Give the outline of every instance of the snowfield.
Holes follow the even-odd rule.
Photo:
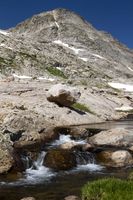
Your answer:
[[[110,82],[107,84],[112,87],[117,89],[121,89],[127,92],[133,92],[133,85],[129,84],[118,83]]]

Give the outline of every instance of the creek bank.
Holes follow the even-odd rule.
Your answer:
[[[6,139],[7,145],[9,142],[8,148],[10,151],[6,150],[6,154],[1,148],[1,173],[5,173],[12,169],[12,171],[21,172],[27,169],[27,158],[29,163],[30,168],[37,159],[40,152],[46,150],[46,155],[43,161],[43,165],[56,171],[65,170],[69,170],[81,164],[95,163],[99,163],[108,167],[124,167],[133,165],[133,160],[131,148],[132,148],[133,144],[132,130],[120,129],[113,129],[105,131],[98,132],[93,130],[91,134],[91,129],[79,128],[78,134],[76,134],[76,130],[78,130],[74,128],[52,127],[43,130],[39,133],[35,132],[36,133],[29,132],[28,134],[24,132],[19,139],[17,136],[17,141],[11,141],[10,132],[6,132],[7,141]],[[2,160],[4,157],[5,161]],[[61,134],[65,133],[65,135]],[[68,134],[72,133],[72,135]]]
[[[70,134],[73,140],[90,138],[89,137],[98,133],[93,130],[88,131],[87,129],[81,128],[60,128],[65,126],[69,127],[69,125],[100,122],[111,119],[118,119],[126,115],[123,113],[119,113],[115,111],[115,107],[123,103],[130,104],[132,97],[128,98],[124,96],[123,97],[119,96],[119,91],[117,95],[107,91],[113,91],[112,87],[107,89],[101,93],[95,87],[93,90],[89,88],[84,89],[84,87],[77,85],[76,87],[81,93],[80,99],[78,99],[78,102],[87,106],[90,110],[96,112],[87,112],[73,109],[63,106],[59,106],[54,103],[47,100],[47,93],[50,89],[53,84],[47,81],[35,81],[21,81],[1,82],[0,87],[0,107],[1,111],[0,116],[0,123],[1,139],[5,136],[9,138],[10,145],[6,145],[8,146],[5,153],[5,149],[2,145],[6,143],[5,139],[1,146],[1,174],[11,170],[15,166],[20,166],[19,157],[21,153],[27,155],[32,159],[36,159],[36,155],[35,151],[39,152],[43,149],[46,144],[58,138],[61,133],[65,130],[65,134]],[[84,145],[75,145],[74,142],[70,144],[65,144],[60,148],[79,149],[82,151],[93,151],[97,148],[95,142],[88,141],[88,144]],[[4,157],[7,158],[8,162],[3,160]],[[130,145],[129,149],[131,152],[132,146]],[[6,166],[4,171],[3,168],[4,164]],[[61,127],[56,129],[52,127]],[[128,144],[128,138],[127,140],[127,146]],[[102,146],[100,143],[98,146]],[[15,151],[15,156],[13,155]]]

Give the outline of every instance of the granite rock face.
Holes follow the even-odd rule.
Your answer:
[[[128,130],[119,128],[117,129],[112,129],[105,131],[103,131],[89,138],[89,142],[90,142],[97,146],[109,146],[120,147],[124,147],[128,148],[132,146],[133,144],[133,137],[132,130]]]
[[[12,144],[10,140],[10,137],[8,135],[0,133],[0,174],[4,174],[8,172],[13,166],[14,163],[12,155]]]
[[[75,13],[65,9],[58,9],[51,11],[42,13],[34,16],[19,24],[14,28],[0,32],[0,68],[2,75],[0,76],[6,75],[10,76],[11,74],[26,75],[35,78],[40,77],[51,78],[52,76],[56,81],[65,77],[68,81],[76,83],[93,85],[97,83],[101,84],[111,80],[132,81],[133,74],[132,70],[133,56],[133,52],[125,46],[120,43],[110,35],[102,31],[97,30],[89,23]]]

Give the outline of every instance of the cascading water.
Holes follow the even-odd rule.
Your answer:
[[[85,144],[86,142],[86,140],[72,140],[70,135],[66,135],[62,134],[59,136],[59,139],[54,141],[55,142],[51,143],[51,146],[58,146],[65,143],[72,142],[76,144]]]
[[[31,160],[28,156],[24,155],[22,156],[21,154],[21,159],[23,162],[26,169],[24,173],[23,172],[23,177],[16,181],[12,182],[1,182],[0,184],[3,185],[32,185],[39,184],[43,182],[49,181],[52,177],[60,174],[60,172],[57,173],[53,171],[49,168],[45,167],[43,164],[46,153],[47,152],[41,151],[43,152],[40,152],[36,161],[31,161]],[[68,170],[68,174],[74,173],[74,171],[79,171],[83,170],[90,171],[100,171],[104,168],[103,167],[96,164],[95,159],[93,153],[88,152],[76,151],[74,153],[76,157],[77,165],[77,167],[76,168],[69,171]],[[62,144],[72,142],[76,144],[82,144],[80,145],[86,144],[86,141],[84,140],[72,140],[70,135],[62,135],[64,134],[60,135],[59,139],[50,144],[49,148],[57,148]]]
[[[26,176],[26,180],[29,181],[27,182],[32,181],[32,183],[35,183],[40,182],[46,180],[50,180],[48,179],[55,175],[55,173],[53,172],[48,168],[43,165],[44,158],[46,154],[46,152],[42,151],[39,155],[36,161],[34,161],[32,167],[27,169],[26,170],[25,174]]]
[[[100,171],[104,168],[103,167],[97,164],[96,163],[95,158],[93,153],[87,152],[75,151],[76,161],[77,161],[77,165],[76,169],[72,170],[74,171],[81,170],[96,171]],[[55,140],[52,144],[51,142],[51,146],[56,147],[57,147],[62,144],[67,143],[71,143],[71,142],[77,145],[80,144],[78,145],[82,144],[81,145],[88,143],[87,142],[86,140],[75,140],[71,139],[71,135],[67,135],[61,134],[58,140]]]

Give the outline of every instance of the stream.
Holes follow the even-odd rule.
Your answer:
[[[132,169],[128,168],[115,169],[107,168],[98,164],[92,154],[88,154],[88,159],[80,158],[81,154],[76,157],[80,160],[78,166],[71,170],[65,171],[55,172],[48,168],[43,165],[43,161],[47,151],[42,150],[39,154],[37,159],[30,167],[29,161],[27,157],[24,158],[27,164],[27,168],[23,175],[19,174],[18,173],[17,177],[12,174],[9,174],[0,176],[0,200],[19,200],[24,197],[31,196],[35,197],[38,200],[63,200],[63,198],[69,195],[79,195],[81,188],[86,182],[94,180],[100,178],[113,176],[122,178],[126,178],[128,174]],[[133,129],[133,120],[122,120],[124,121],[110,122],[95,124],[84,125],[83,127],[89,129],[104,130],[112,128],[118,128]],[[59,138],[49,145],[49,149],[55,147],[66,142],[70,142],[74,141],[69,135],[65,135],[62,133]],[[76,140],[75,142],[79,144],[84,144],[87,142],[84,140]]]

